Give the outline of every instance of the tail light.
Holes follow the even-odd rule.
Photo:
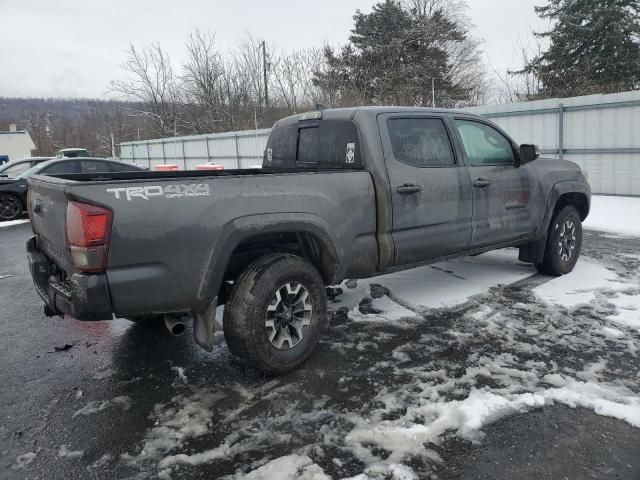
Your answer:
[[[108,246],[110,237],[113,215],[111,210],[93,205],[76,202],[69,202],[67,206],[66,225],[67,239],[70,247],[73,263],[78,270],[88,273],[104,271],[107,265],[108,255]]]

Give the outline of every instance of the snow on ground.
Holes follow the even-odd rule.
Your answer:
[[[608,252],[597,260],[583,257],[572,274],[549,281],[531,290],[525,286],[535,270],[518,262],[516,248],[341,285],[344,294],[329,302],[333,324],[317,355],[299,371],[279,379],[239,377],[236,383],[217,383],[179,366],[169,365],[166,373],[175,375],[171,400],[156,405],[148,417],[152,423],[137,449],[128,454],[105,458],[101,465],[121,462],[135,470],[163,479],[180,478],[199,465],[214,465],[230,480],[270,478],[275,480],[302,479],[405,480],[429,477],[443,461],[437,449],[453,437],[481,443],[483,427],[506,416],[559,404],[585,408],[640,428],[640,370],[628,367],[638,364],[640,345],[640,258],[633,250]],[[617,211],[638,212],[633,199],[594,197],[594,215],[586,226],[622,235],[636,234],[635,230],[619,221]],[[114,400],[89,403],[74,416],[95,413],[109,407],[126,408],[127,403]]]
[[[275,459],[245,475],[236,476],[235,479],[250,480],[332,480],[328,476],[324,474],[322,468],[315,464],[308,456],[293,454]]]
[[[126,411],[130,409],[131,405],[131,399],[126,396],[118,396],[110,400],[98,401],[90,401],[82,408],[73,413],[73,417],[91,415],[102,411],[111,407],[119,407]]]
[[[8,227],[16,225],[24,224],[29,222],[29,219],[19,219],[21,220],[5,221],[0,222],[0,228]]]
[[[62,444],[59,449],[57,456],[59,458],[67,458],[71,459],[80,458],[84,455],[84,452],[79,450],[78,451],[74,451],[70,450],[69,449],[67,444]]]
[[[415,270],[342,286],[346,293],[331,305],[334,318],[329,338],[322,342],[319,358],[291,376],[246,384],[194,385],[188,371],[173,367],[174,375],[190,380],[173,383],[180,392],[167,403],[157,405],[150,416],[154,423],[138,451],[121,458],[134,468],[155,472],[161,478],[181,478],[183,469],[205,464],[235,465],[228,479],[351,478],[359,480],[427,478],[443,460],[431,446],[441,445],[453,436],[473,442],[482,442],[482,427],[503,417],[557,404],[591,409],[594,413],[616,418],[640,428],[640,371],[627,368],[638,363],[640,343],[640,281],[637,268],[621,269],[630,259],[619,254],[616,266],[583,258],[572,275],[552,280],[534,289],[500,286],[531,275],[532,269],[518,264],[516,250],[510,250]]]
[[[640,237],[640,197],[630,197],[608,196],[594,195],[592,198],[591,209],[590,213],[584,224],[585,228],[610,232],[622,235],[626,235]]]
[[[404,316],[415,316],[417,312],[435,308],[444,308],[454,306],[462,303],[472,296],[485,292],[491,287],[502,284],[509,284],[523,279],[536,273],[534,267],[518,262],[518,249],[506,249],[487,253],[477,257],[467,257],[451,261],[359,281],[356,288],[349,288],[348,284],[343,285],[344,294],[337,298],[337,302],[330,307],[334,309],[342,307],[354,308],[370,290],[372,284],[382,286],[391,292],[395,304],[392,312],[387,298],[374,302],[373,307],[378,307],[385,312],[384,319],[394,322]]]
[[[563,305],[567,307],[575,307],[581,304],[587,304],[594,299],[601,288],[613,291],[624,289],[627,282],[602,265],[586,260],[582,260],[576,266],[572,274],[552,280],[533,290],[537,295],[549,302]]]

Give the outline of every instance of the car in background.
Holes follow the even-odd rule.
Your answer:
[[[34,166],[45,161],[51,160],[54,157],[29,157],[31,158],[26,158],[9,162],[0,166],[0,177],[11,177],[15,178],[25,171]]]
[[[109,160],[98,158],[56,158],[41,162],[24,171],[15,178],[0,178],[0,221],[6,221],[15,220],[21,217],[25,211],[27,203],[27,179],[34,174],[46,175],[93,174],[141,171],[146,170],[137,166],[118,161]]]
[[[87,149],[81,148],[67,148],[61,149],[56,153],[56,158],[89,158],[90,155]]]

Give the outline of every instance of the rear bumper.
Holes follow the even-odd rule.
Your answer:
[[[47,314],[52,315],[69,315],[79,320],[109,320],[113,318],[111,303],[106,274],[73,274],[61,281],[58,274],[59,269],[43,252],[38,249],[35,237],[31,237],[27,242],[27,256],[30,270],[36,290],[44,302]]]

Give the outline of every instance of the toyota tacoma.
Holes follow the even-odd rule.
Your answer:
[[[192,319],[196,343],[212,351],[216,309],[224,304],[223,331],[229,351],[263,370],[277,374],[295,368],[311,355],[327,325],[327,287],[348,279],[358,279],[507,247],[519,247],[521,261],[533,263],[541,273],[558,276],[571,272],[581,252],[582,222],[589,214],[591,190],[577,165],[569,161],[539,158],[534,145],[517,145],[504,131],[486,119],[458,111],[399,107],[365,107],[322,110],[285,118],[274,124],[265,150],[262,169],[214,171],[132,172],[30,177],[28,208],[34,233],[26,245],[35,288],[44,301],[46,315],[68,315],[81,320],[164,318],[170,328],[183,329],[185,319]]]

